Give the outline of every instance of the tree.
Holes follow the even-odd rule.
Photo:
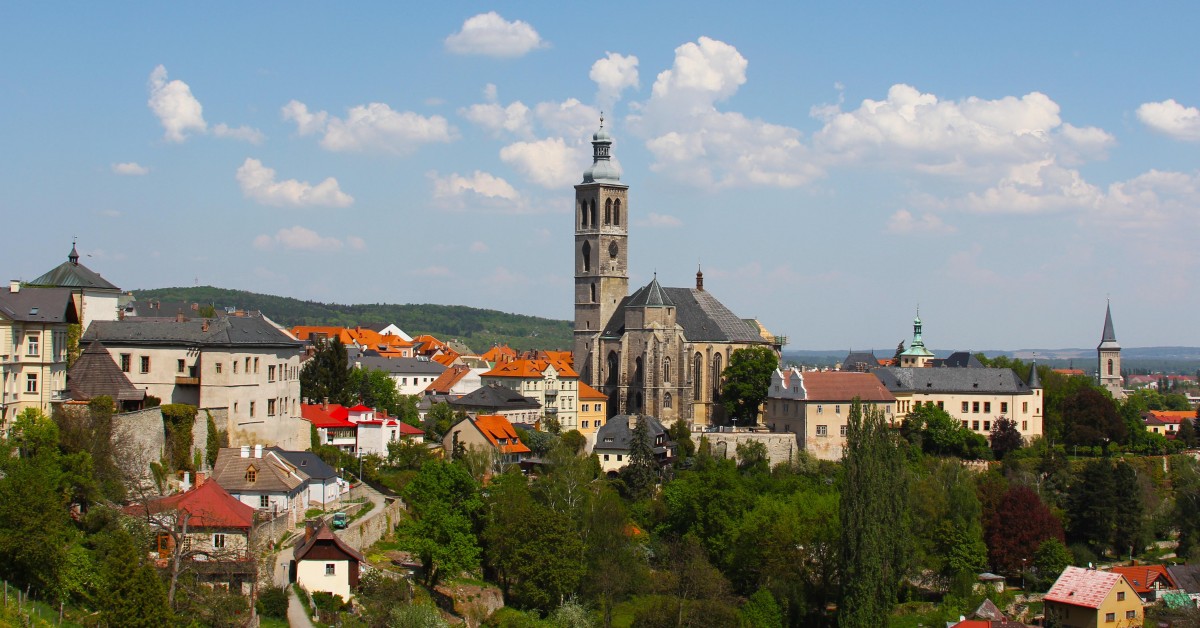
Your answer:
[[[900,340],[898,344],[892,358],[892,362],[893,366],[899,366],[901,363],[901,357],[905,349],[905,344],[904,340]]]
[[[100,566],[100,573],[105,594],[98,597],[101,621],[110,626],[123,626],[153,628],[170,624],[170,612],[162,582],[151,566],[144,563],[144,552],[139,552],[132,537],[123,529],[118,528],[103,537],[100,549],[104,556]]]
[[[426,439],[440,441],[453,424],[458,418],[449,403],[444,402],[440,402],[432,405],[426,415],[424,428],[426,433]]]
[[[722,374],[723,380],[721,402],[727,414],[737,423],[745,425],[754,425],[757,421],[759,409],[767,397],[772,375],[779,365],[778,355],[769,347],[751,347],[736,350],[730,355],[728,364]]]
[[[1068,444],[1084,446],[1104,446],[1111,442],[1125,442],[1128,436],[1128,427],[1119,414],[1113,401],[1106,392],[1091,386],[1077,390],[1064,398],[1061,406],[1064,434]]]
[[[300,373],[301,397],[315,401],[327,399],[335,403],[346,404],[350,403],[347,385],[349,378],[349,361],[345,346],[337,336],[331,339],[318,339],[314,342],[315,351],[312,357],[306,361]]]
[[[1055,539],[1061,543],[1064,539],[1062,524],[1031,488],[1019,485],[1010,487],[1000,500],[985,532],[992,566],[998,573],[1009,575],[1018,574],[1027,561],[1033,559],[1037,549],[1049,539]]]
[[[477,482],[463,466],[439,461],[427,461],[417,475],[405,488],[402,494],[413,516],[400,527],[401,545],[417,554],[423,565],[426,585],[432,587],[446,574],[455,575],[465,570],[472,570],[478,566],[480,551],[474,531],[476,518],[482,511]]]
[[[1188,447],[1195,447],[1200,440],[1200,436],[1198,436],[1194,420],[1185,418],[1181,423],[1175,440],[1181,442]]]
[[[1117,480],[1109,460],[1091,460],[1078,474],[1070,486],[1067,500],[1068,530],[1072,542],[1084,542],[1095,552],[1102,553],[1112,545],[1117,523]]]
[[[584,594],[597,603],[605,628],[612,626],[614,606],[628,594],[640,588],[646,567],[639,553],[627,533],[629,523],[628,514],[624,503],[613,489],[602,486],[595,496],[587,505],[581,527],[584,544],[584,555],[587,571],[581,585]]]
[[[929,402],[916,407],[906,415],[902,425],[902,434],[911,442],[920,446],[926,453],[939,456],[955,456],[967,459],[976,459],[987,456],[987,443],[984,437],[966,428],[943,409]]]
[[[773,595],[765,589],[758,589],[738,611],[744,627],[749,628],[783,628],[783,614]]]
[[[392,416],[399,416],[402,411],[401,397],[393,379],[383,369],[376,369],[352,368],[349,373],[347,379],[347,390],[352,402],[356,401],[377,410],[383,411]]]
[[[907,479],[903,452],[888,428],[882,412],[874,408],[865,410],[857,400],[852,405],[848,423],[847,442],[843,455],[843,472],[841,480],[841,502],[843,586],[842,601],[839,606],[838,623],[844,628],[865,628],[886,625],[904,574],[907,543],[903,531],[908,529],[906,494]]]
[[[654,455],[648,424],[644,416],[638,416],[636,424],[631,437],[628,465],[620,470],[620,476],[633,498],[638,499],[651,495],[661,476],[661,468]]]
[[[1024,446],[1024,440],[1019,431],[1015,420],[1005,417],[1001,417],[994,421],[991,436],[991,448],[994,455],[997,459],[1002,459],[1007,454]]]
[[[1059,538],[1048,538],[1040,544],[1034,554],[1032,566],[1036,569],[1038,580],[1044,583],[1053,582],[1071,562],[1072,558],[1070,551]]]
[[[737,444],[736,449],[739,470],[747,474],[764,474],[770,472],[770,458],[766,447],[761,441],[747,441]]]

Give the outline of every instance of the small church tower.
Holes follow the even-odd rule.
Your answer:
[[[1101,342],[1098,346],[1098,368],[1097,373],[1099,386],[1106,388],[1117,399],[1124,399],[1123,380],[1121,372],[1121,348],[1116,339],[1111,314],[1111,303],[1106,306],[1106,313]]]
[[[922,335],[922,322],[919,316],[919,309],[917,315],[914,319],[913,324],[913,338],[908,348],[900,354],[900,367],[913,367],[920,368],[928,366],[931,360],[935,357],[933,353],[926,348],[923,342]]]
[[[593,165],[584,172],[582,183],[575,186],[575,297],[574,352],[575,368],[583,382],[599,387],[600,358],[597,343],[602,332],[618,312],[621,302],[628,294],[628,186],[620,183],[620,168],[611,160],[612,136],[605,128],[602,115],[599,129],[593,136]]]

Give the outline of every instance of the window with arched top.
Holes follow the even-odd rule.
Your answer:
[[[1107,373],[1110,377],[1114,374],[1114,361],[1110,358],[1107,363]]]
[[[621,203],[618,198],[613,205],[613,224],[619,226],[621,223]]]
[[[597,213],[594,199],[590,204],[589,209],[589,222],[591,227],[595,228],[597,225]]]
[[[643,358],[639,356],[635,360],[634,384],[645,386],[645,375]]]
[[[595,282],[590,285],[590,302],[596,303],[597,299],[597,288]]]
[[[585,241],[581,249],[583,272],[591,272],[591,247],[589,242]]]
[[[663,407],[666,409],[670,409],[672,406],[672,395],[669,393],[665,393],[663,400]]]
[[[692,368],[693,388],[693,399],[700,402],[701,398],[702,364],[702,354],[697,352],[694,357],[693,370]]]
[[[669,357],[664,357],[663,362],[663,382],[671,382],[671,361]]]
[[[720,392],[720,387],[722,372],[722,354],[718,353],[713,356],[712,369],[712,381],[713,399],[718,399]]]
[[[604,224],[607,225],[612,224],[612,199],[608,199],[605,201]]]
[[[580,201],[580,227],[587,227],[589,223],[589,213],[587,201],[583,200],[585,201]]]

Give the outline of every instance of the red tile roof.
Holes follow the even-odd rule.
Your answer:
[[[1172,578],[1164,565],[1140,565],[1136,566],[1115,566],[1111,568],[1110,572],[1121,574],[1139,594],[1149,593],[1154,590],[1152,585],[1157,581],[1161,581],[1163,588],[1170,589],[1177,588]]]
[[[482,415],[475,418],[474,424],[487,439],[502,454],[518,453],[531,453],[530,449],[520,441],[515,429],[509,421],[500,415]],[[502,439],[505,443],[501,444]]]
[[[1194,420],[1196,417],[1196,411],[1192,410],[1184,411],[1174,411],[1150,410],[1147,413],[1165,424],[1180,424],[1183,420],[1188,419]]]
[[[873,373],[844,372],[834,371],[824,372],[812,371],[802,373],[802,382],[806,392],[805,399],[811,401],[843,401],[848,402],[857,397],[866,402],[895,402],[895,397]]]
[[[444,371],[432,382],[425,389],[427,393],[440,394],[448,394],[457,383],[470,372],[469,367],[462,365],[455,365]]]
[[[1108,595],[1122,580],[1122,574],[1068,566],[1045,595],[1043,600],[1090,608],[1099,608]]]
[[[248,530],[253,526],[254,509],[233,497],[215,481],[210,479],[199,486],[185,492],[153,500],[145,504],[134,504],[123,509],[126,513],[135,516],[182,510],[190,515],[187,524],[190,528],[231,528]]]
[[[558,373],[559,378],[577,378],[578,375],[569,364],[561,360],[527,359],[517,359],[506,363],[499,364],[483,375],[491,377],[511,377],[527,379],[538,379],[542,377],[544,372],[552,365]]]
[[[517,352],[507,345],[497,345],[490,349],[481,356],[485,361],[498,364],[510,361],[517,357]]]
[[[308,421],[317,428],[352,428],[355,424],[348,420],[349,410],[339,404],[329,404],[326,408],[319,404],[301,404],[301,410],[302,418]]]
[[[580,400],[607,400],[607,396],[597,390],[586,383],[581,381],[578,385],[579,387],[579,391],[578,395]]]

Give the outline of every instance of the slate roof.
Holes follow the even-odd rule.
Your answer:
[[[1189,593],[1200,593],[1200,564],[1183,564],[1181,565],[1171,565],[1166,568],[1169,575],[1176,584],[1178,588]]]
[[[425,360],[417,358],[393,358],[365,355],[354,359],[355,363],[366,369],[375,369],[382,370],[392,375],[430,375],[436,377],[441,375],[447,367],[431,360]]]
[[[615,415],[597,430],[594,451],[617,451],[622,452],[629,451],[633,436],[633,431],[629,426],[630,415]],[[641,415],[646,421],[651,443],[655,442],[658,436],[664,436],[664,444],[652,447],[656,455],[664,454],[673,443],[667,434],[666,429],[657,418],[647,415]]]
[[[892,392],[990,393],[995,394],[1026,394],[1030,392],[1029,386],[1016,375],[1012,369],[1002,368],[928,368],[902,367],[882,367],[874,371],[874,375]]]
[[[509,410],[531,410],[541,408],[541,404],[535,400],[522,396],[519,392],[497,384],[492,384],[480,388],[458,399],[450,400],[451,406],[462,407],[494,409],[498,411]]]
[[[248,530],[253,526],[254,509],[234,498],[217,482],[210,479],[186,492],[156,499],[143,504],[134,504],[123,509],[126,514],[137,516],[162,513],[182,510],[190,515],[188,522],[189,528],[242,528]]]
[[[84,335],[83,341],[99,340],[110,346],[146,345],[161,346],[186,346],[292,348],[299,350],[304,344],[294,339],[261,316],[226,316],[215,319],[193,319],[180,322],[173,320],[138,320],[134,318],[115,321],[93,321]]]
[[[1099,608],[1108,595],[1121,581],[1122,574],[1068,566],[1045,595],[1043,600],[1090,608]]]
[[[1111,304],[1106,307],[1106,314],[1104,326],[1102,333],[1102,339],[1098,349],[1120,349],[1120,346],[1117,342],[1111,316]]]
[[[99,396],[106,395],[117,401],[140,401],[145,398],[146,392],[135,387],[128,379],[109,353],[100,342],[93,340],[81,354],[67,373],[69,394],[73,400],[87,401]]]
[[[301,486],[305,482],[294,471],[290,464],[269,449],[264,449],[262,458],[253,458],[253,447],[249,458],[240,458],[240,448],[223,448],[219,450],[212,477],[231,492],[248,493],[289,493]],[[250,466],[254,466],[256,473],[254,482],[247,481],[246,475]]]
[[[326,545],[335,547],[350,558],[362,563],[365,559],[363,555],[345,543],[331,530],[323,519],[319,528],[309,539],[297,546],[294,552],[294,560],[299,561],[304,560],[311,550],[319,545]],[[328,560],[323,557],[317,560]]]
[[[655,276],[648,285],[636,291],[630,298],[627,304],[628,307],[675,307],[674,302],[667,295]]]
[[[70,259],[28,283],[36,286],[92,289],[119,292],[119,288],[103,278],[97,273],[77,262],[78,256],[73,245],[71,254],[75,261]]]
[[[851,351],[842,363],[842,371],[851,371],[864,372],[873,370],[879,366],[879,362],[873,351],[867,352],[855,352]]]
[[[300,475],[313,479],[323,481],[338,477],[336,471],[316,454],[310,451],[287,451],[276,446],[267,449],[274,452],[296,468]]]
[[[806,400],[828,402],[841,401],[848,402],[857,397],[866,402],[892,402],[896,400],[894,395],[887,389],[873,373],[809,371],[800,375]]]
[[[742,319],[738,317],[708,291],[691,288],[664,288],[659,286],[656,279],[649,284],[641,288],[632,295],[624,298],[607,326],[602,333],[602,337],[617,338],[624,334],[624,312],[627,307],[639,307],[636,303],[651,303],[656,299],[655,294],[661,292],[662,303],[659,307],[674,305],[676,322],[683,330],[685,338],[692,342],[726,342],[752,344],[768,344],[759,331]]]
[[[34,323],[76,323],[78,320],[70,290],[66,288],[23,287],[16,293],[6,290],[0,291],[0,315],[15,321]]]
[[[963,368],[984,368],[984,365],[972,353],[965,351],[958,351],[945,358],[933,359],[933,366],[938,367]]]

